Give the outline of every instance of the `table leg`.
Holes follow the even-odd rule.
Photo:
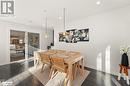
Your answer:
[[[82,75],[84,75],[84,59],[83,57],[81,61],[82,67]]]
[[[68,68],[69,74],[68,72],[69,78],[69,86],[73,86],[73,82],[72,71],[72,64],[68,64]]]

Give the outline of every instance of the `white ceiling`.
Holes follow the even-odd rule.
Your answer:
[[[12,16],[8,17],[2,17],[1,15],[0,19],[13,22],[20,23],[33,26],[43,27],[44,25],[45,20],[44,16],[45,16],[44,10],[47,10],[48,20],[49,26],[52,26],[56,24],[61,24],[62,20],[58,20],[58,17],[61,16],[62,16],[63,8],[66,8],[67,10],[67,22],[82,18],[101,12],[105,11],[122,7],[130,5],[130,0],[19,0],[15,0],[15,14],[12,18]],[[101,1],[101,3],[100,5],[96,5],[96,3],[97,1]]]

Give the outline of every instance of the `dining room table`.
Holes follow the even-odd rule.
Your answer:
[[[80,62],[81,63],[80,66],[81,64],[82,73],[80,74],[84,75],[84,58],[81,54],[80,52],[72,51],[65,51],[64,53],[60,53],[56,51],[58,50],[49,50],[44,52],[45,54],[50,56],[50,58],[52,58],[56,56],[63,58],[64,58],[64,62],[68,65],[68,75],[69,83],[68,81],[69,85],[69,86],[73,86],[73,82],[72,84],[73,80],[73,64],[77,63],[75,62]]]

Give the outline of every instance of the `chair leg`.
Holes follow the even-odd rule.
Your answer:
[[[52,80],[58,73],[58,71],[57,71],[54,73],[53,74],[51,78]]]
[[[68,77],[69,77],[67,73],[66,76],[66,77],[64,81],[64,86],[68,86],[68,81],[69,81]]]
[[[45,65],[44,63],[43,63],[41,71],[42,73]]]
[[[84,76],[83,75],[82,65],[81,67],[79,63],[78,65],[78,68],[80,72],[80,75]]]
[[[36,69],[39,63],[38,59],[37,61],[36,59]]]
[[[55,69],[51,68],[49,76],[49,78],[51,78],[53,74],[54,70]]]

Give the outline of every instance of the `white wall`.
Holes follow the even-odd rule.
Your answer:
[[[66,43],[62,43],[58,41],[58,33],[62,31],[61,27],[55,27],[55,48],[61,49],[65,49],[79,51],[82,53],[85,58],[85,66],[92,68],[110,73],[115,74],[117,75],[119,71],[119,65],[121,60],[121,56],[119,50],[121,45],[128,44],[130,44],[130,22],[130,5],[129,7],[119,8],[121,9],[116,9],[106,12],[99,13],[79,20],[73,21],[68,23],[67,27],[71,29],[71,28],[82,29],[82,28],[84,29],[89,27],[90,29],[89,33],[90,41],[88,42],[79,42],[74,44]],[[129,59],[130,61],[130,58]]]
[[[51,44],[52,42],[53,44],[53,27],[50,27],[50,29],[47,29],[47,38],[45,38],[45,32],[46,34],[45,30],[42,35],[43,38],[41,43],[42,45],[42,49],[47,49],[47,46]]]
[[[50,33],[49,32],[50,37],[49,37],[50,39],[46,40],[44,36],[43,35],[45,31],[43,28],[32,27],[25,25],[14,23],[4,21],[0,20],[0,39],[1,37],[0,41],[1,39],[0,46],[0,65],[6,64],[10,63],[10,30],[16,30],[30,32],[39,33],[40,35],[40,46],[41,44],[40,48],[42,49],[46,49],[46,46],[52,42],[52,39],[50,38],[54,38],[53,37],[51,34],[52,29],[51,31],[51,29],[48,30]]]

